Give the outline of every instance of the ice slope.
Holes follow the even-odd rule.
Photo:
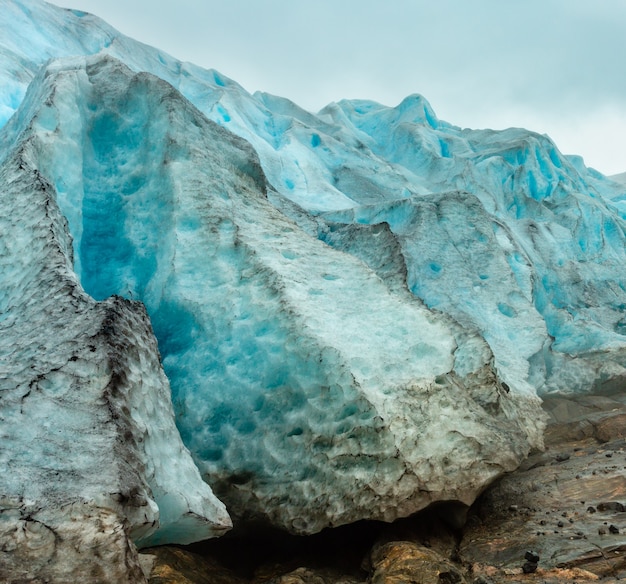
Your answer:
[[[264,172],[277,194],[268,195],[274,204],[324,240],[331,223],[389,223],[403,253],[411,291],[429,305],[482,332],[495,354],[497,368],[515,391],[582,391],[623,377],[625,283],[622,274],[626,188],[584,166],[581,158],[562,156],[549,138],[519,128],[500,131],[461,129],[438,119],[428,102],[419,95],[409,96],[393,109],[364,99],[331,104],[316,116],[281,98],[259,93],[252,95],[219,73],[180,62],[159,51],[132,41],[91,15],[62,10],[35,0],[1,1],[0,28],[10,31],[0,41],[1,104],[7,116],[17,108],[27,83],[47,57],[102,52],[119,58],[135,71],[149,71],[174,85],[211,120],[248,140],[257,152]],[[477,256],[486,260],[492,272],[480,268]],[[300,209],[318,217],[314,226]],[[424,237],[424,232],[434,236],[430,244]],[[442,208],[446,218],[436,218]]]
[[[282,99],[262,97],[274,111],[310,125],[307,131],[295,121],[281,136],[280,150],[290,148],[300,167],[308,169],[321,160],[329,172],[331,188],[339,187],[352,201],[339,211],[321,210],[316,193],[325,186],[307,176],[308,183],[294,196],[279,179],[274,182],[282,196],[318,217],[315,229],[322,240],[340,224],[388,224],[401,245],[411,291],[429,305],[453,316],[464,325],[479,328],[494,352],[499,373],[518,391],[530,385],[539,392],[588,390],[592,387],[619,384],[624,376],[624,259],[623,187],[584,166],[580,157],[563,157],[548,138],[517,128],[498,132],[461,129],[439,120],[425,99],[415,94],[393,109],[369,101],[347,101],[327,107],[315,118]],[[293,217],[304,217],[297,209],[275,198],[275,204]]]
[[[563,157],[549,138],[519,128],[502,131],[465,130],[438,120],[429,104],[420,95],[410,96],[394,109],[366,101],[347,101],[327,107],[316,117],[279,98],[257,95],[270,110],[277,131],[275,156],[263,158],[264,146],[254,142],[269,178],[281,195],[271,200],[286,213],[310,225],[299,210],[284,202],[286,198],[317,218],[317,234],[323,241],[340,224],[389,225],[401,247],[407,270],[409,289],[429,306],[448,313],[464,325],[480,330],[494,352],[497,368],[505,380],[519,391],[583,391],[619,385],[624,379],[626,358],[623,332],[625,299],[623,187],[585,166],[579,157]]]
[[[87,292],[98,301],[119,293],[146,303],[170,383],[178,427],[202,473],[238,519],[263,519],[300,534],[365,518],[391,520],[411,513],[437,500],[458,500],[468,503],[495,477],[514,468],[530,449],[541,442],[542,422],[537,398],[508,390],[495,377],[490,349],[476,333],[465,330],[443,314],[430,312],[406,288],[404,259],[391,232],[377,227],[362,233],[358,254],[371,253],[370,261],[339,251],[307,234],[269,203],[267,193],[272,192],[252,146],[208,119],[170,85],[146,73],[135,74],[110,56],[56,60],[38,75],[5,132],[7,139],[32,141],[36,168],[51,183],[74,240],[76,274]],[[382,252],[389,261],[375,264]]]

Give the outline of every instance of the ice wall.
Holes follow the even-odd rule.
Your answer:
[[[61,208],[53,230],[30,235],[47,255],[55,248],[53,277],[65,283],[81,314],[91,307],[80,327],[108,330],[106,307],[115,308],[124,343],[106,341],[93,357],[97,373],[112,353],[123,378],[128,412],[145,411],[132,417],[132,431],[143,437],[137,453],[111,449],[111,459],[143,462],[128,475],[145,491],[146,526],[160,513],[162,530],[133,532],[138,541],[182,540],[197,529],[221,530],[201,520],[224,511],[198,483],[197,471],[174,436],[172,415],[204,478],[223,496],[237,519],[263,519],[301,534],[366,517],[390,520],[441,499],[471,500],[493,478],[514,467],[532,445],[539,445],[542,424],[536,394],[564,391],[610,390],[623,385],[625,372],[624,187],[585,167],[581,159],[562,156],[549,138],[524,130],[465,130],[439,120],[425,98],[414,94],[394,108],[363,100],[342,101],[312,115],[285,99],[260,93],[251,95],[221,74],[184,63],[127,38],[93,16],[31,0],[0,1],[0,124],[4,124],[0,157],[5,165],[5,233],[14,234],[13,206],[45,191],[48,208]],[[72,368],[62,335],[77,332],[62,323],[71,310],[54,301],[54,320],[40,300],[46,286],[26,235],[4,235],[7,289],[21,281],[1,317],[7,328],[5,355],[14,355],[3,374],[18,390],[13,408],[33,378],[19,377],[55,349],[34,335],[59,336],[59,350]],[[172,388],[173,411],[146,320],[137,303],[107,299],[112,294],[145,303]],[[11,178],[21,170],[40,178],[42,190]],[[41,458],[20,455],[27,474],[39,472]],[[116,513],[135,517],[125,498]],[[84,372],[86,386],[97,382]]]

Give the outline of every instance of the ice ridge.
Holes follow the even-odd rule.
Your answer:
[[[23,115],[14,116],[0,133],[0,233],[0,421],[2,474],[0,478],[3,547],[0,576],[36,578],[41,568],[47,576],[62,580],[70,574],[87,579],[96,564],[116,582],[115,567],[137,564],[136,550],[125,537],[140,545],[191,542],[223,534],[232,524],[225,508],[202,479],[175,427],[168,382],[163,372],[154,335],[143,304],[114,296],[98,303],[84,291],[74,273],[72,240],[53,185],[41,172],[39,130],[50,122],[52,109],[39,99],[54,92],[51,76],[42,74],[25,99]],[[101,545],[108,552],[86,565],[79,551]],[[22,532],[30,532],[30,545],[42,554],[30,557],[20,538]],[[46,566],[56,558],[65,557],[50,573]],[[15,546],[23,548],[19,554],[9,553]]]

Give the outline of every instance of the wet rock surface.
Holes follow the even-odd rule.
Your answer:
[[[213,558],[196,554],[188,550],[170,546],[162,546],[145,550],[141,555],[148,562],[152,564],[150,579],[151,584],[243,584],[247,581],[239,577],[233,572],[224,567]]]
[[[584,576],[578,575],[575,581],[590,581],[596,578],[626,578],[626,534],[622,533],[626,524],[626,443],[624,438],[626,427],[626,398],[622,395],[547,399],[543,406],[552,418],[546,433],[546,451],[530,457],[519,470],[505,477],[486,492],[472,509],[464,531],[459,551],[462,560],[480,571],[489,566],[497,571],[498,577],[516,578],[517,574],[505,575],[507,571],[518,570],[525,573],[525,551],[532,548],[540,557],[536,572],[547,583],[547,571],[580,569],[590,574]]]
[[[177,548],[155,548],[158,559],[150,580],[151,584],[199,582],[298,584],[366,584],[435,583],[486,584],[535,582],[544,584],[597,582],[619,582],[626,577],[626,395],[549,398],[543,405],[551,420],[546,432],[546,451],[533,454],[518,471],[511,473],[487,490],[471,509],[458,504],[442,504],[405,520],[390,524],[366,522],[300,538],[284,535],[235,534],[184,550]],[[181,566],[187,563],[199,571],[183,573]]]

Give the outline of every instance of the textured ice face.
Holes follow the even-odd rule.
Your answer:
[[[476,333],[465,331],[446,316],[430,312],[406,288],[402,252],[392,232],[375,228],[360,234],[355,253],[389,260],[373,264],[333,248],[306,233],[271,205],[266,195],[268,184],[252,146],[205,118],[171,86],[145,73],[135,74],[110,57],[57,61],[40,74],[5,133],[15,135],[14,124],[28,120],[37,167],[52,183],[73,237],[74,267],[86,291],[98,301],[117,293],[145,302],[170,382],[177,424],[202,473],[238,518],[262,519],[301,534],[363,518],[394,520],[440,499],[469,502],[496,476],[515,467],[531,446],[540,444],[541,424],[536,397],[505,392],[492,370],[490,349]],[[156,449],[151,453],[158,466],[165,456]]]
[[[342,225],[388,225],[401,248],[410,290],[430,307],[446,312],[464,325],[479,330],[493,350],[498,371],[516,391],[563,392],[609,389],[623,383],[626,363],[624,321],[626,282],[621,268],[625,260],[624,188],[589,169],[577,157],[563,157],[548,138],[519,128],[499,132],[464,130],[438,120],[422,97],[413,95],[394,109],[366,101],[347,101],[329,106],[316,117],[301,115],[296,108],[276,98],[263,99],[282,115],[291,114],[310,128],[292,126],[286,130],[279,153],[290,147],[306,177],[307,189],[289,190],[276,181],[282,196],[271,199],[279,208],[331,245]],[[328,195],[337,186],[353,201],[339,209],[320,209],[316,195],[309,202],[300,196],[324,189]],[[311,178],[312,159],[326,164],[328,189]],[[285,199],[309,210],[308,216]]]

